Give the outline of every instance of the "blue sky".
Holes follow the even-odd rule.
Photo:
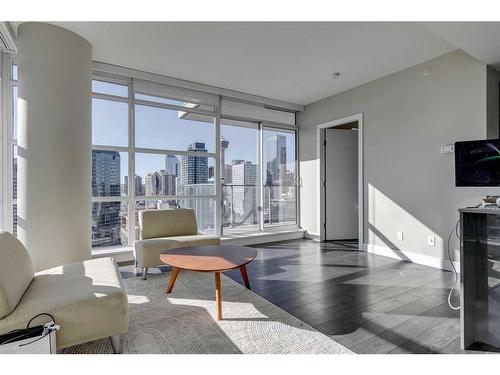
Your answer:
[[[136,105],[135,111],[136,147],[181,150],[187,150],[189,144],[195,142],[204,142],[208,152],[215,152],[214,137],[214,125],[210,122],[195,121],[178,118],[177,111],[173,111],[159,108]],[[92,139],[94,144],[126,147],[128,143],[128,107],[127,103],[109,101],[94,98],[92,102],[93,106],[92,115]],[[227,125],[221,124],[221,135],[230,142],[226,154],[226,164],[230,164],[233,159],[242,159],[256,163],[258,158],[258,134],[257,129]],[[165,159],[163,155],[153,155],[137,154],[136,159],[136,174],[143,176],[148,173],[156,171],[165,167]],[[292,170],[295,150],[294,138],[292,134],[279,132],[287,137],[287,168]],[[128,162],[126,154],[121,153],[121,175],[126,176]],[[264,160],[266,156],[266,139],[275,131],[264,130]],[[213,158],[209,158],[209,165],[213,165]]]

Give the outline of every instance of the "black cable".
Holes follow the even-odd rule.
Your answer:
[[[25,337],[29,337],[32,333],[34,331],[30,331],[26,332],[26,330],[30,329],[30,325],[35,318],[42,316],[47,316],[51,318],[55,325],[55,320],[53,316],[51,314],[47,313],[40,313],[31,318],[27,324],[26,329],[18,329],[8,332],[8,334],[14,334],[18,332],[19,332],[19,335],[13,337],[1,343],[1,345],[7,344],[13,342],[22,340]],[[39,340],[47,336],[52,331],[48,330],[46,331],[49,331],[45,333],[40,337],[39,337],[32,341],[21,345],[19,346],[24,346],[30,344]]]
[[[28,329],[32,321],[38,317],[43,316],[47,316],[51,318],[54,323],[56,323],[55,319],[54,318],[51,314],[47,313],[40,313],[31,318],[27,324],[26,329]]]
[[[448,295],[448,305],[454,310],[458,310],[462,307],[460,305],[456,307],[452,305],[451,301],[451,297],[454,289],[455,288],[458,281],[458,272],[457,272],[452,259],[450,251],[450,242],[453,235],[455,232],[455,234],[459,240],[461,239],[459,233],[459,227],[460,221],[459,219],[451,231],[447,242],[447,250],[448,256],[454,275],[454,281],[451,289]]]

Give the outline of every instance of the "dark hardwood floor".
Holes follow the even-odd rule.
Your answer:
[[[453,280],[453,273],[399,260],[358,251],[356,242],[333,242],[321,243],[309,240],[296,240],[256,246],[258,253],[257,258],[247,266],[252,290],[318,330],[358,353],[479,353],[460,350],[459,327],[459,312],[451,309],[447,304],[447,295]],[[238,282],[244,284],[238,271],[224,273]],[[131,277],[129,269],[122,272],[125,277]],[[459,294],[456,290],[453,297],[456,303]]]
[[[323,243],[307,240],[297,240],[258,246],[258,257],[247,266],[252,287],[254,291],[308,324],[358,353],[471,353],[460,349],[459,328],[459,312],[451,309],[447,304],[447,295],[453,279],[453,273],[358,251],[356,242],[331,242]],[[225,274],[242,284],[241,277],[238,272],[229,272]],[[459,298],[459,292],[454,292],[454,299]]]

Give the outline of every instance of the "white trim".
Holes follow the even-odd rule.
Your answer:
[[[13,206],[17,203],[17,199],[13,199],[13,147],[17,142],[14,138],[12,132],[13,126],[12,106],[13,102],[12,93],[12,87],[18,85],[18,81],[12,80],[12,66],[15,62],[11,55],[1,53],[1,57],[2,61],[1,65],[2,69],[1,73],[2,91],[2,127],[1,131],[2,147],[2,162],[1,166],[2,174],[1,178],[2,182],[1,213],[2,219],[0,220],[2,229],[14,233],[13,210]]]
[[[320,241],[321,239],[319,234],[315,233],[313,233],[306,231],[304,235],[304,238],[309,239],[315,241]]]
[[[358,238],[360,251],[364,242],[364,172],[363,153],[364,149],[363,118],[363,113],[359,113],[317,125],[317,157],[319,161],[317,168],[318,183],[317,194],[317,204],[318,220],[317,224],[320,232],[320,240],[325,241],[325,229],[323,225],[324,221],[324,198],[323,189],[324,191],[323,179],[324,159],[322,142],[322,130],[352,122],[358,122]]]
[[[127,98],[112,95],[94,93],[93,97],[105,100],[111,100],[128,103],[129,109],[128,138],[128,144],[123,146],[92,145],[92,150],[113,151],[128,153],[128,173],[129,179],[128,196],[112,197],[93,197],[91,202],[112,202],[117,201],[129,203],[129,244],[130,246],[135,235],[135,208],[138,201],[211,199],[215,200],[215,234],[220,234],[222,227],[222,217],[223,213],[222,204],[221,175],[222,167],[217,164],[220,160],[220,152],[221,95],[217,93],[219,102],[215,104],[215,112],[194,108],[189,108],[135,99],[136,83],[139,79],[150,81],[154,80],[153,84],[165,84],[191,90],[196,90],[201,94],[215,95],[209,90],[201,90],[205,87],[211,87],[181,80],[96,62],[94,64],[93,79],[108,81],[121,84],[127,83],[129,90]],[[170,154],[179,155],[189,155],[215,159],[215,171],[214,194],[200,195],[142,196],[135,196],[135,157],[137,153],[166,155]],[[136,147],[135,140],[135,118],[134,113],[135,105],[144,105],[206,115],[213,118],[214,127],[215,147],[214,152],[200,154],[199,152],[164,149],[157,149]],[[269,121],[264,124],[271,129],[282,130],[294,133],[297,145],[299,135],[296,126]],[[270,100],[257,103],[266,108],[273,106],[272,110],[279,110],[282,102]],[[265,231],[279,231],[290,230],[290,224],[285,224],[275,228],[266,227]],[[254,96],[249,96],[244,98],[230,97],[237,101],[256,103],[249,98]],[[263,123],[253,118],[246,121],[259,124],[262,133]],[[300,109],[287,107],[283,111],[290,112],[295,112]],[[261,210],[260,229],[263,230],[263,212]],[[296,157],[295,161],[296,171],[298,166],[297,153],[298,149],[296,145]],[[259,147],[262,148],[262,135],[260,133]],[[261,187],[259,196],[262,200],[263,194]],[[259,164],[263,168],[261,154]],[[187,82],[188,86],[178,85]],[[297,193],[297,205],[299,203]],[[119,246],[122,250],[125,247]]]
[[[129,101],[130,101],[128,97],[125,97],[108,94],[98,93],[93,92],[92,94],[92,98],[94,99],[114,101],[116,102],[129,103]]]
[[[214,94],[229,98],[241,100],[248,102],[262,104],[270,106],[274,109],[285,109],[291,111],[303,111],[305,106],[297,104],[279,100],[267,98],[260,96],[212,86],[175,78],[162,75],[119,66],[96,61],[93,61],[93,70],[97,72],[97,75],[104,73],[127,76],[137,79],[141,79],[145,80],[174,86]]]
[[[366,252],[391,258],[414,263],[435,268],[449,271],[453,271],[450,260],[439,258],[423,254],[408,252],[379,245],[369,244],[363,244],[363,248]],[[453,263],[457,272],[460,272],[460,261],[454,261]]]
[[[17,53],[17,47],[16,38],[14,33],[9,23],[9,22],[4,21],[0,23],[0,50],[6,53]]]
[[[96,145],[92,145],[92,150],[99,151],[113,151],[127,153],[129,152],[129,148],[125,146],[114,146]]]
[[[135,210],[136,201],[134,200],[135,196],[135,151],[135,112],[133,88],[133,80],[130,79],[127,83],[128,91],[128,148],[127,152],[128,158],[128,199],[129,197],[128,206],[128,246],[132,245],[136,234],[136,219]]]
[[[113,202],[119,202],[130,201],[130,197],[128,196],[111,196],[107,197],[91,197],[92,203]]]
[[[221,236],[222,232],[223,220],[223,211],[222,184],[221,180],[222,176],[222,172],[224,167],[221,163],[221,114],[220,105],[221,101],[219,96],[218,103],[216,107],[216,112],[214,120],[215,155],[214,172],[215,195],[214,220],[215,232],[214,230],[216,236]]]
[[[263,190],[264,182],[264,176],[263,153],[263,128],[262,123],[258,123],[258,173],[257,177],[258,181],[258,186],[257,190],[258,196],[258,223],[259,231],[263,232],[264,228],[264,188]]]

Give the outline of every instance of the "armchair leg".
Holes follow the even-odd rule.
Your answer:
[[[144,267],[143,269],[142,267],[142,280],[146,280],[147,279],[147,275],[148,267]]]
[[[119,335],[115,335],[110,337],[111,344],[113,349],[113,353],[116,354],[120,354],[122,353],[121,340]]]

